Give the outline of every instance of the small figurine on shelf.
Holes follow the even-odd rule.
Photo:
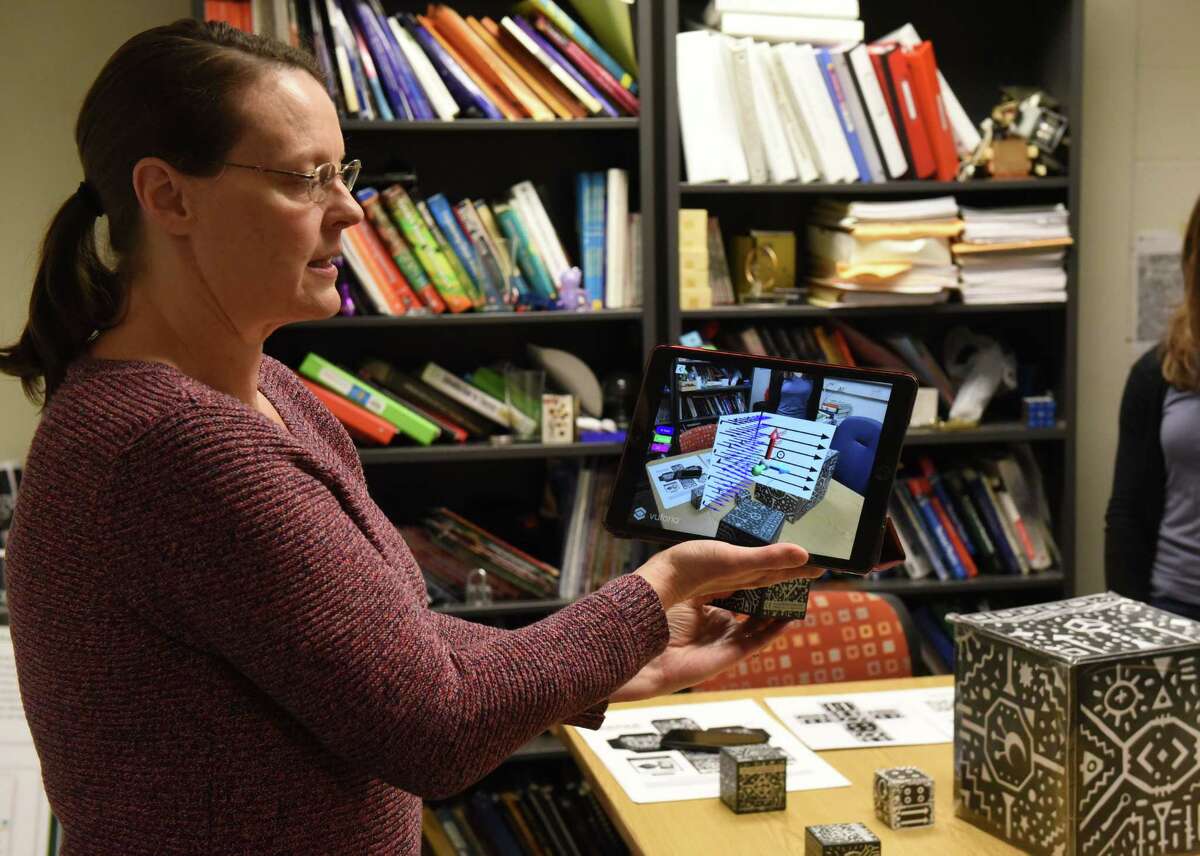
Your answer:
[[[981,141],[972,154],[962,161],[958,176],[959,181],[985,175],[995,179],[1012,179],[1033,176],[1042,177],[1066,172],[1065,156],[1069,141],[1067,135],[1068,119],[1055,109],[1059,103],[1045,91],[1024,87],[1008,87],[1002,90],[1002,100],[980,124]]]
[[[579,267],[571,267],[561,275],[559,285],[559,308],[566,311],[583,312],[592,310],[591,303],[583,286],[583,274]]]

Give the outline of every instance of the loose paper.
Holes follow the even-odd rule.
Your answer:
[[[806,746],[814,750],[822,750],[945,743],[953,741],[953,686],[924,689],[836,695],[776,697],[766,699],[768,706]]]
[[[770,735],[769,744],[780,748],[788,755],[786,789],[792,791],[849,786],[849,781],[802,744],[751,699],[608,711],[603,725],[599,730],[575,729],[612,773],[634,803],[650,803],[719,797],[719,753],[665,750],[658,749],[661,735],[674,728],[711,728],[733,726],[765,729]],[[610,742],[619,738],[630,748],[617,748]]]
[[[690,501],[693,488],[703,484],[708,471],[710,454],[704,453],[665,462],[650,463],[647,467],[649,479],[658,495],[663,511]],[[675,474],[691,467],[701,467],[702,473],[701,477],[688,479],[677,479]]]
[[[1161,341],[1166,332],[1171,314],[1183,298],[1183,280],[1181,264],[1182,241],[1178,234],[1167,231],[1152,231],[1139,234],[1136,239],[1134,265],[1135,287],[1135,341],[1140,347]]]

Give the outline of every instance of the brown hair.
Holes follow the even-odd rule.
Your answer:
[[[85,97],[76,123],[75,138],[86,182],[62,204],[52,220],[43,241],[25,328],[15,345],[0,348],[0,371],[20,378],[27,397],[48,401],[64,378],[68,364],[82,354],[93,333],[117,324],[124,310],[141,217],[131,178],[133,167],[142,157],[159,157],[187,175],[214,175],[243,130],[232,97],[270,66],[299,69],[326,83],[311,54],[265,37],[245,33],[222,23],[184,19],[134,35],[110,57]],[[100,214],[107,215],[109,243],[118,261],[116,270],[109,269],[98,251],[94,228]]]
[[[1182,264],[1184,290],[1182,302],[1173,314],[1161,349],[1163,378],[1171,385],[1189,391],[1200,392],[1200,200],[1198,200],[1190,216],[1182,248]]]

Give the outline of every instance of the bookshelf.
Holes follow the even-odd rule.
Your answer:
[[[1078,330],[1078,243],[1067,253],[1068,302],[1059,304],[1026,303],[826,309],[812,306],[726,306],[684,311],[679,310],[678,219],[679,208],[704,208],[719,218],[724,238],[756,228],[801,230],[808,210],[820,198],[889,200],[955,195],[974,207],[1063,203],[1069,208],[1071,235],[1080,237],[1080,154],[1083,0],[1018,0],[998,16],[985,6],[959,4],[952,13],[935,0],[860,0],[868,41],[911,21],[923,38],[934,41],[939,67],[974,122],[987,115],[998,99],[1000,85],[1014,83],[1040,85],[1059,98],[1072,126],[1071,169],[1069,175],[1008,181],[980,180],[968,182],[898,181],[875,184],[693,184],[686,182],[678,110],[675,35],[702,18],[705,0],[662,0],[661,84],[660,115],[664,185],[661,206],[664,280],[659,291],[662,340],[676,343],[681,333],[717,320],[724,326],[737,323],[810,324],[840,317],[869,333],[893,328],[912,331],[930,343],[936,353],[947,329],[962,324],[996,336],[1016,349],[1018,360],[1044,366],[1044,385],[1056,394],[1059,422],[1052,428],[1028,429],[1006,411],[974,430],[911,429],[905,447],[923,452],[944,447],[967,452],[1029,442],[1044,472],[1063,567],[1029,576],[986,576],[963,581],[840,578],[819,584],[899,594],[906,597],[964,599],[985,595],[1025,602],[1068,596],[1074,592],[1076,345]],[[798,241],[798,265],[802,264],[802,241]]]

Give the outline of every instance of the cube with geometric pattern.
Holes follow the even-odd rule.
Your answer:
[[[840,823],[834,824],[815,825],[806,827],[805,856],[882,856],[881,843],[871,830],[860,823]]]
[[[736,813],[744,813],[782,810],[786,808],[786,773],[787,755],[779,748],[764,744],[724,747],[720,750],[719,765],[720,799]]]
[[[874,804],[876,817],[892,829],[932,826],[933,822],[933,779],[915,767],[898,767],[876,770],[874,782]]]

